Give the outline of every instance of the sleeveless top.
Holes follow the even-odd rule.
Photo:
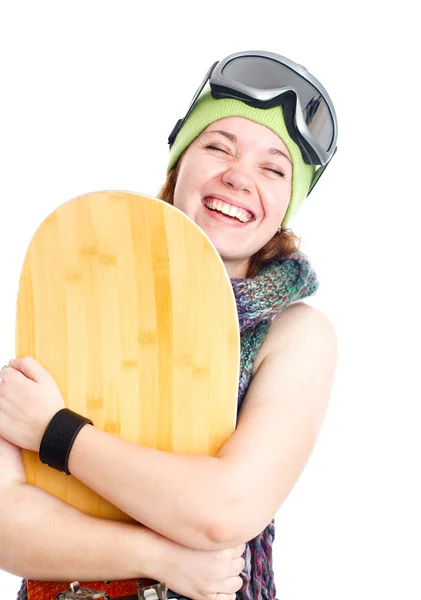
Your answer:
[[[237,306],[241,339],[240,362],[240,372],[237,409],[237,417],[251,381],[254,361],[268,331],[274,317],[295,302],[316,293],[319,283],[315,272],[306,256],[301,252],[296,252],[286,259],[275,260],[266,265],[252,278],[232,278],[231,282]],[[272,554],[272,549],[275,533],[275,525],[273,519],[260,534],[248,542],[243,556],[245,563],[243,571],[240,575],[243,581],[243,586],[237,593],[238,600],[276,600]],[[16,600],[27,600],[27,582],[24,578]],[[169,595],[182,598],[179,594]]]

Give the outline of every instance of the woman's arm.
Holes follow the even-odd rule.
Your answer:
[[[241,588],[242,580],[239,575],[244,567],[244,544],[214,552],[193,550],[175,543],[142,526],[115,522],[88,516],[41,490],[25,483],[25,475],[20,448],[0,438],[0,568],[17,575],[28,578],[48,581],[65,582],[67,587],[72,580],[88,581],[147,578],[165,582],[169,588],[188,598],[213,599],[217,591],[223,594],[233,594]]]
[[[88,581],[137,578],[142,576],[157,579],[162,575],[162,565],[166,562],[165,545],[157,534],[140,525],[115,522],[88,516],[36,487],[26,484],[20,449],[0,437],[0,568],[13,574],[32,579],[59,581]]]
[[[328,406],[337,360],[338,346],[336,334],[331,323],[321,311],[300,301],[290,306],[277,316],[270,329],[255,363],[252,381],[242,406],[236,431],[220,451],[219,456],[229,464],[237,487],[237,499],[236,510],[231,512],[221,526],[226,541],[232,543],[239,539],[250,539],[256,536],[273,518],[301,475],[316,443]]]
[[[271,520],[299,477],[312,451],[326,411],[336,362],[337,346],[336,335],[330,322],[320,311],[302,302],[291,306],[275,319],[259,355],[252,383],[243,404],[237,429],[216,457],[179,455],[139,446],[121,440],[90,426],[84,427],[76,439],[70,455],[69,469],[76,478],[143,524],[167,537],[192,548],[215,549],[250,540],[261,532]]]

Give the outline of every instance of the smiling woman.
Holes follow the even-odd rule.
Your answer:
[[[260,124],[245,118],[233,116],[218,120],[218,126],[222,130],[215,130],[212,124],[193,141],[183,154],[174,193],[173,204],[193,219],[205,232],[214,244],[224,262],[230,277],[244,277],[247,271],[249,259],[275,235],[285,215],[291,195],[292,167],[288,149],[275,132]],[[273,148],[274,144],[283,148]]]
[[[33,579],[67,580],[77,570],[82,580],[148,577],[169,583],[168,598],[181,597],[205,600],[276,600],[272,555],[275,515],[301,474],[315,444],[327,410],[337,357],[337,338],[331,323],[320,311],[302,301],[317,292],[318,278],[308,258],[299,251],[300,239],[287,227],[336,151],[337,127],[333,105],[321,84],[303,68],[280,55],[244,51],[212,65],[185,115],[172,131],[166,181],[158,196],[186,214],[203,230],[215,246],[230,277],[236,303],[241,340],[241,356],[236,429],[215,457],[175,454],[126,443],[91,425],[77,432],[67,455],[71,475],[99,494],[106,488],[108,500],[121,509],[130,504],[130,513],[140,526],[89,518],[25,483],[19,450],[33,425],[33,418],[22,426],[22,402],[35,413],[41,404],[48,419],[39,428],[30,448],[36,451],[45,428],[53,430],[55,416],[64,403],[51,376],[31,357],[11,361],[0,385],[0,427],[3,467],[0,471],[0,514],[9,551],[0,550],[0,567]],[[81,555],[79,540],[83,537],[93,541]],[[24,580],[18,599],[25,600],[27,587]],[[59,531],[68,544],[60,544],[55,532]],[[212,92],[203,89],[208,80]]]

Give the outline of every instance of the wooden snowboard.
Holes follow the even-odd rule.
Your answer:
[[[46,218],[32,238],[22,268],[17,301],[16,357],[32,356],[53,376],[61,391],[67,407],[92,419],[96,427],[130,442],[170,452],[215,455],[234,431],[236,422],[240,343],[236,305],[229,278],[218,253],[201,229],[180,211],[160,200],[135,193],[108,191],[83,195],[62,205]],[[99,517],[130,522],[134,520],[75,479],[43,465],[35,452],[23,451],[27,481],[86,513]],[[105,590],[111,598],[136,594],[136,579],[119,582],[80,582],[81,586]],[[28,600],[51,600],[70,584],[28,581]]]

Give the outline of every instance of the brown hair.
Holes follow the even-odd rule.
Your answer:
[[[289,257],[300,249],[301,238],[295,234],[289,229],[283,229],[277,233],[258,251],[250,258],[246,277],[250,278],[255,276],[262,267],[274,259],[280,260]],[[159,191],[157,197],[166,202],[173,205],[173,197],[181,162],[182,155],[176,165],[169,173],[165,182]]]

